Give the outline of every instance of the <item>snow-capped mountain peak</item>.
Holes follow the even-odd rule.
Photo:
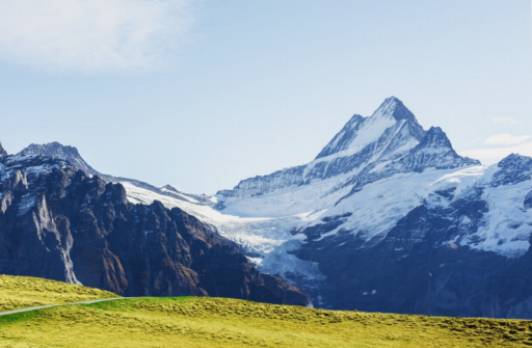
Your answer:
[[[492,178],[492,186],[498,186],[518,183],[532,179],[532,158],[516,154],[511,154],[499,162]]]
[[[385,100],[370,117],[354,115],[324,148],[316,158],[307,164],[275,172],[269,175],[255,177],[241,181],[233,190],[219,191],[218,196],[218,208],[239,214],[253,214],[253,204],[248,199],[259,202],[252,197],[260,197],[296,188],[299,193],[312,196],[316,188],[321,194],[314,202],[322,201],[326,205],[336,202],[347,193],[352,194],[365,185],[401,173],[420,173],[430,168],[439,169],[451,169],[480,164],[476,161],[459,156],[454,150],[448,138],[440,128],[432,128],[428,131],[423,130],[413,113],[396,97],[390,97]],[[280,204],[274,204],[269,208],[274,215],[306,211],[300,206],[301,202],[309,202],[306,198],[287,206]],[[313,210],[322,209],[322,204],[315,204],[311,207],[306,203],[304,206]],[[238,206],[232,203],[238,201]]]
[[[426,133],[420,143],[420,147],[431,148],[445,148],[452,149],[452,145],[450,141],[444,131],[439,127],[431,127]]]
[[[372,115],[371,117],[377,118],[380,117],[393,117],[396,121],[404,120],[412,122],[418,123],[415,116],[404,104],[399,98],[393,96],[384,100],[384,101]]]
[[[158,187],[142,181],[125,177],[115,176],[99,172],[89,165],[80,154],[77,148],[72,146],[64,145],[58,142],[43,144],[31,144],[15,155],[9,160],[15,162],[19,161],[40,163],[41,160],[46,160],[55,163],[54,160],[59,160],[67,163],[74,168],[83,172],[89,176],[97,176],[108,182],[119,183],[123,185],[127,190],[132,201],[136,203],[149,201],[152,197],[156,197],[160,200],[175,199],[180,203],[195,204],[202,206],[207,205],[212,205],[211,196],[205,195],[195,195],[182,192],[170,185],[166,185],[162,187]]]
[[[499,162],[497,166],[502,169],[527,170],[528,171],[532,169],[532,158],[530,157],[517,154],[514,153],[509,155]]]
[[[76,147],[65,145],[58,142],[50,142],[52,143],[40,144],[31,144],[19,152],[16,156],[24,157],[33,156],[37,156],[63,160],[73,165],[78,169],[89,175],[94,175],[98,172],[90,166],[82,157]]]
[[[268,175],[250,178],[242,181],[232,190],[220,191],[217,195],[218,202],[216,208],[224,213],[252,218],[266,217],[272,221],[280,221],[292,217],[305,231],[306,237],[318,240],[336,237],[348,233],[365,242],[383,239],[393,226],[411,210],[422,204],[425,199],[435,188],[434,183],[447,175],[481,164],[475,160],[460,156],[453,148],[450,141],[441,128],[433,127],[425,131],[413,115],[399,99],[393,97],[388,99],[369,117],[354,115],[336,136],[330,141],[317,158],[307,164],[278,171]],[[288,224],[290,228],[276,227],[276,234],[290,241],[293,224]],[[249,228],[249,236],[263,237],[264,230]],[[263,264],[267,268],[270,257]],[[256,245],[247,245],[255,251]],[[320,234],[312,232],[319,230]]]
[[[397,97],[389,97],[375,111],[371,116],[365,117],[355,114],[346,124],[322,150],[315,159],[320,159],[334,155],[339,156],[351,155],[361,151],[373,143],[379,141],[385,136],[389,139],[399,134],[413,138],[414,141],[419,141],[424,135],[424,131],[414,115]]]
[[[79,152],[76,147],[65,145],[58,142],[50,142],[52,143],[40,144],[31,144],[19,152],[20,155],[27,156],[33,156],[60,157],[80,157]]]
[[[398,161],[394,166],[399,171],[408,171],[421,172],[428,168],[445,169],[450,169],[476,165],[480,165],[479,161],[465,157],[463,157],[456,153],[450,141],[444,131],[438,127],[431,127],[425,134],[417,146],[412,149],[409,153]]]

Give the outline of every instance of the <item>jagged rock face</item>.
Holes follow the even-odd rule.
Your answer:
[[[363,116],[355,114],[345,125],[341,130],[321,151],[316,158],[320,158],[329,156],[340,151],[347,150],[349,146],[360,130],[364,125],[365,118]]]
[[[0,157],[3,157],[7,155],[8,154],[4,148],[3,147],[1,143],[0,144]]]
[[[527,209],[527,210],[532,208],[532,191],[530,191],[525,198],[524,204],[524,208]]]
[[[17,156],[24,157],[30,156],[34,157],[38,156],[42,157],[59,159],[68,162],[72,166],[88,175],[95,175],[99,173],[86,162],[81,156],[76,148],[72,146],[66,146],[56,142],[44,144],[31,144],[18,153]]]
[[[240,247],[218,235],[215,229],[178,209],[166,209],[159,201],[147,206],[128,203],[125,190],[121,185],[108,183],[96,176],[90,178],[67,163],[56,159],[30,156],[9,156],[0,163],[1,182],[0,245],[0,273],[37,276],[80,283],[130,296],[206,295],[249,299],[276,303],[307,304],[307,299],[301,292],[278,278],[259,273],[242,253]]]
[[[360,145],[364,145],[360,138],[366,138],[365,141],[375,139],[383,129],[378,127],[392,127],[396,123],[406,125],[407,135],[415,139],[420,140],[424,135],[424,131],[417,121],[413,113],[397,98],[392,97],[385,100],[379,108],[374,113],[371,117],[367,118],[360,115],[354,115],[346,125],[342,129],[322,150],[315,159],[327,157],[351,149],[360,149]]]
[[[426,133],[417,146],[407,155],[399,160],[396,169],[406,172],[412,171],[415,172],[421,172],[427,168],[444,169],[449,169],[475,165],[480,165],[479,161],[460,156],[456,153],[445,133],[438,127],[431,127]]]
[[[123,177],[119,177],[99,172],[86,162],[76,147],[65,145],[55,142],[44,144],[32,144],[28,146],[14,156],[18,158],[30,158],[38,157],[42,159],[54,159],[68,163],[69,166],[81,171],[87,175],[92,176],[96,175],[108,182],[127,184],[154,192],[154,193],[178,199],[182,201],[202,204],[206,205],[211,204],[210,197],[203,195],[195,195],[182,192],[177,190],[169,185],[161,187],[157,187],[145,182],[139,180]]]
[[[499,186],[511,184],[516,184],[531,179],[532,175],[532,158],[527,157],[514,154],[512,154],[501,161],[497,166],[500,169],[494,174],[493,186]]]

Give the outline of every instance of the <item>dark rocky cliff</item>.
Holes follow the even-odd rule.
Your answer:
[[[215,229],[178,209],[168,209],[158,202],[148,205],[135,205],[128,202],[123,186],[106,182],[96,176],[90,177],[62,160],[35,156],[4,156],[0,161],[0,273],[37,276],[80,283],[130,296],[144,296],[203,295],[240,298],[267,302],[306,305],[308,299],[297,289],[278,278],[259,273],[241,252],[240,247],[218,235]]]

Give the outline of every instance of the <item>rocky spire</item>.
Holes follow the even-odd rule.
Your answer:
[[[399,124],[400,122],[407,125],[411,135],[418,141],[424,137],[424,130],[417,121],[413,113],[404,105],[402,101],[395,97],[390,97],[385,100],[370,117],[365,117],[358,115],[354,115],[335,136],[322,150],[316,158],[318,159],[347,150],[359,151],[365,146],[378,140],[386,131],[386,130]]]
[[[394,118],[398,121],[405,120],[417,123],[416,117],[404,104],[401,100],[393,96],[386,99],[372,115],[372,117],[386,116],[390,116]]]
[[[7,156],[8,154],[4,148],[3,147],[1,143],[0,144],[0,157]]]

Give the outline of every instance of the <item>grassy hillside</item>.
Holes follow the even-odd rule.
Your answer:
[[[287,306],[277,306],[224,299],[184,298],[161,298],[127,299],[111,302],[88,305],[67,306],[0,318],[0,347],[20,348],[65,347],[134,347],[306,347],[333,348],[354,347],[532,347],[532,323],[523,321],[504,321],[480,319],[459,319],[327,311]]]
[[[0,311],[33,306],[49,304],[57,304],[82,301],[103,298],[117,297],[117,295],[108,292],[76,285],[67,284],[60,282],[37,278],[13,276],[0,275]]]

